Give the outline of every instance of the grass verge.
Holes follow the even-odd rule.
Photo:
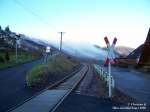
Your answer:
[[[44,64],[39,64],[41,65],[38,65],[34,67],[28,72],[26,77],[27,85],[30,86],[36,86],[37,84],[41,84],[45,82],[48,77],[48,71],[47,73],[48,66]]]
[[[31,70],[27,72],[26,78],[27,86],[33,87],[37,87],[47,82],[47,81],[50,77],[50,74],[56,75],[60,75],[66,72],[71,70],[80,63],[67,57],[63,55],[58,55],[50,59],[49,60],[47,63],[42,64],[35,66],[32,68],[31,69]]]
[[[32,60],[38,58],[34,56],[30,53],[23,51],[19,52],[18,53],[18,59],[16,64],[16,56],[15,52],[10,52],[9,55],[9,61],[6,61],[5,57],[5,53],[4,52],[0,52],[0,59],[1,57],[0,65],[0,69],[2,69],[10,67],[24,63]]]
[[[118,102],[122,104],[126,104],[125,105],[129,103],[129,102],[133,102],[136,103],[137,101],[137,100],[122,92],[118,89],[117,88],[113,88],[115,89],[112,89],[112,98],[111,99],[116,102]],[[102,97],[108,97],[108,87],[107,83],[102,79],[104,78],[101,78],[96,70],[94,68],[94,72],[97,76],[98,84],[99,92],[98,92],[101,98]]]

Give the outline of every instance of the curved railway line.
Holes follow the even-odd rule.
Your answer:
[[[44,90],[39,94],[29,99],[22,104],[19,105],[9,110],[8,112],[54,112],[59,106],[68,96],[73,90],[75,90],[82,81],[86,75],[89,69],[89,65],[83,64],[83,67],[79,69],[81,70],[75,71],[75,73],[67,76],[61,80],[55,83]]]

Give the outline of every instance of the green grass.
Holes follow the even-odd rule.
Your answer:
[[[29,86],[36,86],[37,84],[44,83],[46,80],[48,76],[48,71],[47,73],[48,66],[44,64],[40,64],[42,65],[38,65],[34,67],[28,72],[26,78],[28,87]]]
[[[23,63],[27,62],[33,59],[32,55],[30,53],[26,52],[25,52],[21,51],[23,52],[18,52],[18,60],[16,64],[16,56],[15,52],[10,52],[9,54],[10,60],[8,61],[6,61],[5,57],[5,53],[4,52],[0,52],[0,57],[3,58],[4,62],[1,62],[0,60],[0,69],[1,69],[13,66]]]
[[[78,64],[76,63],[75,63],[68,59],[64,56],[59,55],[54,58],[56,59],[52,58],[54,59],[50,60],[48,64],[50,72],[55,74],[61,72],[67,71],[71,69]]]
[[[26,81],[28,86],[33,87],[38,86],[46,82],[48,78],[49,76],[50,78],[50,74],[59,75],[63,74],[63,73],[68,71],[72,69],[79,64],[78,62],[74,62],[66,58],[65,56],[60,55],[55,57],[54,57],[51,59],[46,63],[35,66],[29,71],[28,72],[26,76]]]

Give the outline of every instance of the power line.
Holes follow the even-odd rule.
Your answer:
[[[44,19],[36,13],[33,11],[34,10],[30,8],[24,5],[24,4],[17,0],[13,0],[14,2],[15,3],[20,6],[26,11],[36,18],[41,22],[46,25],[50,28],[52,28],[57,31],[57,28],[55,27]]]

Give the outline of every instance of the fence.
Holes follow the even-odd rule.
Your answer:
[[[109,86],[109,82],[108,73],[105,71],[104,70],[101,66],[95,64],[93,65],[96,71],[100,76],[101,79],[107,83],[107,88]],[[115,82],[113,76],[111,76],[111,86],[113,90],[115,87]]]

